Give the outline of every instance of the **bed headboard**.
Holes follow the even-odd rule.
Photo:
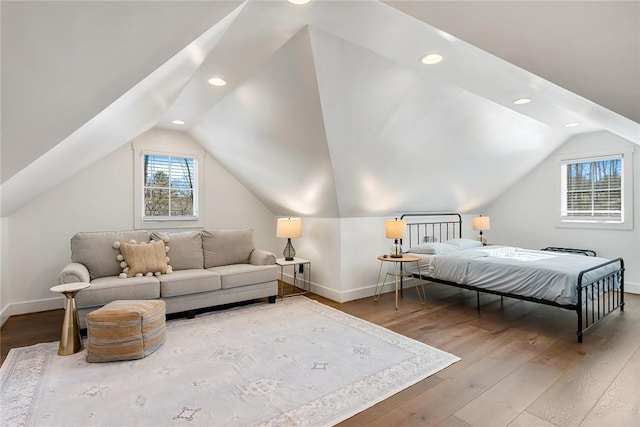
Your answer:
[[[462,237],[462,216],[458,213],[405,213],[400,218],[407,221],[407,232],[405,238],[402,242],[403,246],[407,249],[420,243],[433,241],[438,242],[443,242],[450,239]]]

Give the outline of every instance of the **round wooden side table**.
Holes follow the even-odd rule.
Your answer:
[[[71,355],[81,351],[83,347],[81,338],[75,299],[75,295],[80,291],[89,287],[91,283],[81,282],[77,282],[58,285],[51,287],[49,291],[63,293],[66,297],[65,306],[65,310],[60,342],[58,351],[58,355]]]
[[[400,286],[400,279],[404,277],[411,277],[415,280],[412,274],[408,272],[404,272],[403,267],[403,263],[414,263],[415,261],[418,271],[418,276],[421,276],[419,263],[420,259],[418,256],[407,254],[403,254],[403,256],[396,258],[386,255],[378,256],[378,258],[381,262],[374,297],[374,301],[378,301],[384,287],[384,283],[388,275],[392,275],[395,276],[395,309],[398,310],[398,293]],[[394,262],[394,273],[386,273],[384,280],[380,282],[382,267],[385,262]],[[421,281],[419,284],[422,289],[422,296],[417,285],[416,288],[420,301],[424,304],[426,300],[426,294],[424,290],[424,285]]]

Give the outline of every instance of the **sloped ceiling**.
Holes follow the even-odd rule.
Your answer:
[[[579,2],[572,2],[571,11],[584,12],[574,16],[562,4],[549,21],[552,31],[537,27],[558,2],[546,2],[541,15],[531,2],[522,2],[524,14],[507,2],[440,2],[316,1],[301,7],[284,1],[198,2],[2,2],[2,216],[6,216],[51,187],[153,126],[182,130],[191,134],[221,163],[277,215],[309,215],[327,217],[357,217],[412,210],[471,210],[495,198],[575,133],[606,130],[640,144],[637,104],[640,97],[640,10],[634,1],[579,8]],[[587,46],[593,38],[610,40],[620,35],[609,58],[613,65],[567,78],[567,71],[575,62],[556,55],[541,58],[530,49],[533,40],[541,40],[542,46]],[[419,62],[421,54],[442,52],[444,62],[427,68]],[[206,84],[211,76],[225,77],[229,85],[218,89]],[[591,56],[584,64],[597,63],[591,52],[575,48],[573,54],[580,59]],[[532,103],[517,107],[511,101],[521,97],[532,97]],[[584,30],[604,12],[610,20]],[[579,95],[550,82],[557,76]],[[498,57],[467,43],[476,41]],[[170,121],[182,119],[188,123],[178,128]],[[565,128],[571,122],[581,123],[577,128]]]

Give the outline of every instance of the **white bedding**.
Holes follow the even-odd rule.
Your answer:
[[[561,304],[573,304],[577,303],[576,287],[578,276],[581,271],[609,261],[602,258],[556,252],[536,251],[504,246],[493,246],[470,249],[463,249],[445,254],[435,255],[413,254],[421,257],[420,270],[424,276],[490,290],[547,300]],[[614,264],[590,273],[586,279],[594,279],[616,270],[616,265]],[[411,272],[418,272],[414,267]]]

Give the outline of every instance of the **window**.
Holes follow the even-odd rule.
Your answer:
[[[197,192],[197,159],[190,157],[179,157],[144,153],[142,157],[143,167],[144,220],[151,220],[173,219],[171,220],[196,219],[198,215]]]
[[[631,218],[632,194],[630,190],[632,180],[631,175],[633,161],[630,153],[597,155],[580,158],[560,158],[561,183],[560,188],[560,226],[595,226],[604,228],[613,227],[631,228]]]
[[[139,229],[155,229],[198,228],[204,226],[203,210],[204,206],[204,153],[202,149],[186,140],[180,139],[180,152],[173,152],[177,145],[175,139],[162,140],[163,134],[152,133],[148,139],[137,140],[133,145],[134,157],[134,228]]]

